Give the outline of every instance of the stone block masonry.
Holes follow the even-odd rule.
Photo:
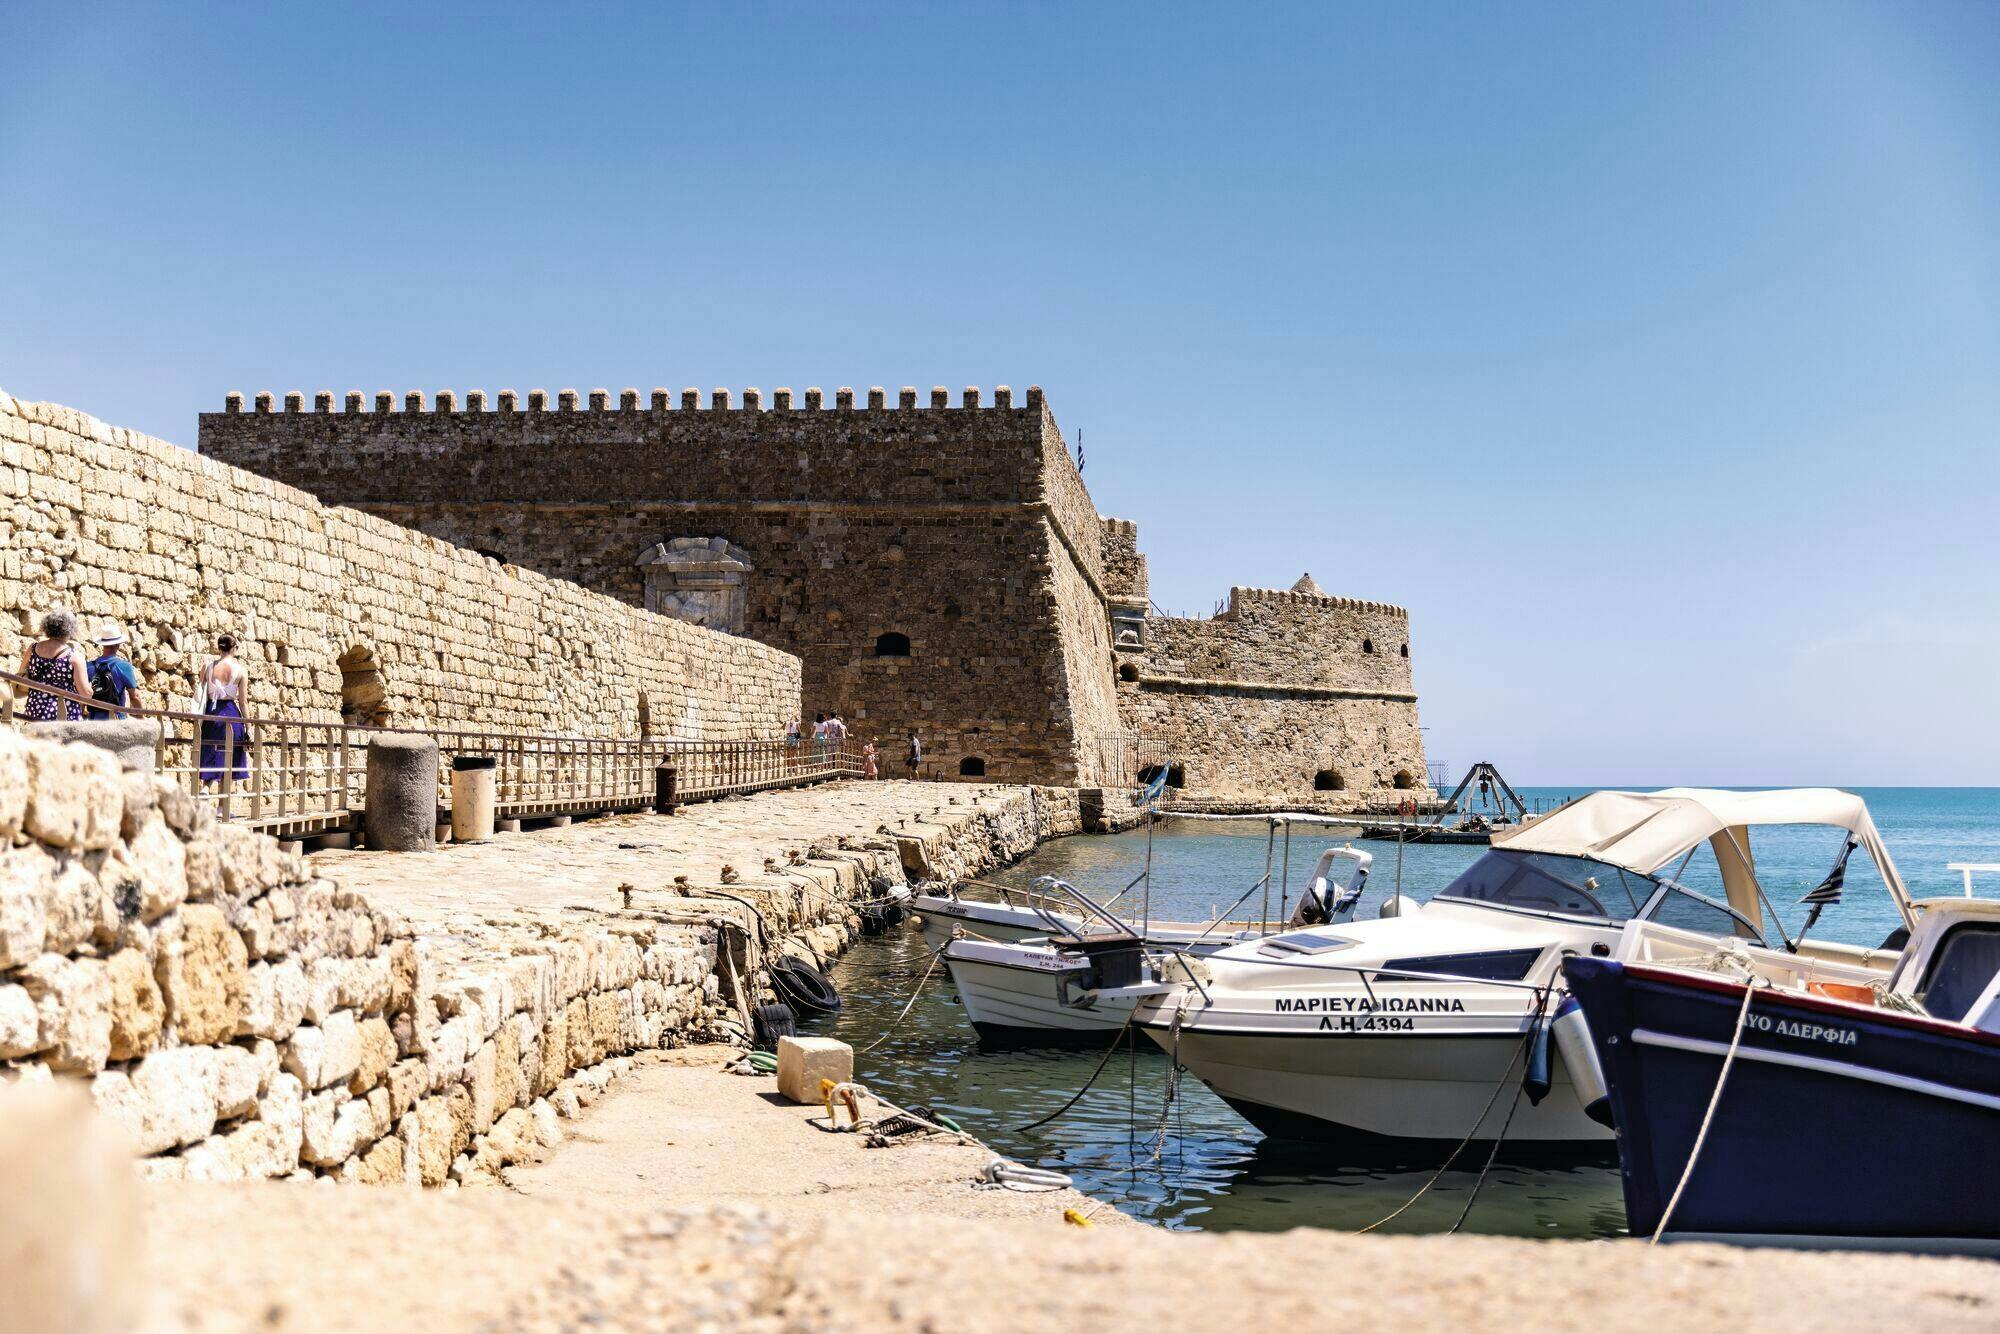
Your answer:
[[[341,502],[639,604],[731,630],[800,655],[807,711],[841,709],[858,739],[877,739],[895,770],[905,732],[919,731],[937,776],[1112,787],[1130,785],[1145,759],[1167,759],[1184,791],[1272,802],[1391,800],[1386,793],[1422,786],[1426,772],[1409,668],[1407,618],[1399,609],[1300,590],[1288,595],[1236,589],[1229,612],[1206,622],[1152,615],[1136,524],[1099,516],[1041,392],[952,395],[904,389],[893,406],[886,392],[778,394],[620,393],[502,395],[490,411],[484,393],[392,396],[334,398],[260,395],[199,419],[203,451]]]
[[[16,615],[0,642],[11,663],[44,610],[66,604],[84,618],[87,635],[104,619],[125,624],[149,705],[183,703],[219,632],[235,634],[252,676],[248,713],[316,720],[615,736],[651,735],[717,739],[777,736],[799,707],[801,663],[789,653],[656,614],[352,510],[327,507],[303,492],[60,406],[18,401],[0,392],[0,601]]]
[[[0,732],[0,1015],[0,1080],[87,1080],[98,1109],[125,1130],[152,1176],[203,1180],[316,1175],[366,1183],[467,1181],[545,1152],[561,1139],[560,1121],[596,1099],[629,1053],[704,1039],[736,1027],[743,997],[763,997],[763,963],[783,950],[823,963],[850,938],[855,900],[912,859],[942,874],[973,874],[1077,826],[1074,794],[995,788],[958,798],[931,784],[850,784],[729,803],[698,818],[626,817],[449,852],[332,854],[327,866],[288,854],[271,838],[214,821],[182,793],[149,775],[121,772],[108,752]],[[701,884],[671,882],[652,836],[702,846]],[[764,870],[723,874],[721,855]],[[757,949],[744,953],[721,945],[748,937]]]
[[[841,710],[857,740],[876,739],[893,767],[909,730],[919,731],[938,777],[1089,784],[1100,782],[1101,737],[1119,731],[1095,511],[1040,391],[949,394],[867,392],[744,394],[611,393],[500,395],[494,410],[483,393],[423,395],[377,396],[374,411],[355,393],[335,412],[332,397],[287,395],[281,412],[268,394],[200,418],[202,452],[343,503],[624,600],[718,623],[803,658],[805,711]],[[717,555],[690,576],[685,554],[707,549]]]

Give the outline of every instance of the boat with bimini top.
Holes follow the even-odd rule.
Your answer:
[[[1564,964],[1615,1117],[1628,1224],[1634,1233],[1667,1240],[1711,1240],[1824,1248],[1908,1249],[2000,1255],[2000,902],[1966,897],[1928,899],[1905,905],[1909,939],[1889,972],[1862,985],[1834,978],[1810,955],[1744,945],[1725,951],[1687,952],[1671,939],[1639,938],[1623,960],[1574,958]]]
[[[1711,952],[1719,942],[1777,939],[1785,950],[1813,959],[1826,978],[1855,986],[1885,975],[1897,953],[1798,939],[1786,932],[1754,867],[1750,829],[1759,825],[1830,825],[1842,835],[1834,872],[1806,897],[1816,921],[1829,882],[1836,893],[1851,852],[1865,847],[1899,905],[1908,899],[1862,801],[1846,793],[1817,789],[1756,793],[1674,788],[1658,793],[1597,792],[1494,838],[1493,847],[1425,904],[1389,900],[1379,919],[1297,930],[1230,946],[1197,963],[1187,984],[1139,1002],[1133,1022],[1267,1135],[1367,1142],[1493,1140],[1580,1144],[1610,1140],[1599,1090],[1578,1090],[1571,1053],[1581,1049],[1578,1022],[1557,1023],[1564,958],[1611,958],[1634,928],[1677,940],[1686,951]],[[1691,888],[1678,877],[1703,848],[1711,850],[1723,893],[1718,898]]]

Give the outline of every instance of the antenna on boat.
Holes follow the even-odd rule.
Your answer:
[[[1284,831],[1283,859],[1281,869],[1281,897],[1279,918],[1281,922],[1289,920],[1288,903],[1290,821],[1286,820]]]
[[[1262,888],[1262,906],[1260,910],[1260,934],[1269,934],[1269,883],[1272,874],[1277,828],[1280,822],[1279,816],[1271,816],[1267,823],[1267,849],[1265,873],[1260,883]]]

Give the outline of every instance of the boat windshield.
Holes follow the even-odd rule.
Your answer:
[[[1672,881],[1573,856],[1489,850],[1435,897],[1442,899],[1484,904],[1509,910],[1597,919],[1616,924],[1637,918],[1716,935],[1739,934],[1762,940],[1759,932],[1726,904],[1696,893]]]

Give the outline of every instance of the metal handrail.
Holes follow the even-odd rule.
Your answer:
[[[465,754],[496,759],[496,816],[514,818],[645,808],[655,800],[657,768],[671,762],[679,772],[677,797],[695,800],[861,776],[866,769],[859,747],[772,739],[612,738],[460,727],[381,727],[258,716],[227,718],[178,710],[115,705],[0,670],[0,680],[99,712],[161,722],[157,769],[224,818],[295,836],[348,828],[365,803],[366,745],[371,735],[384,731],[429,736],[439,744],[439,809],[451,806],[450,760]],[[15,721],[13,701],[0,702],[0,720]],[[208,765],[201,764],[203,744],[212,748]]]

